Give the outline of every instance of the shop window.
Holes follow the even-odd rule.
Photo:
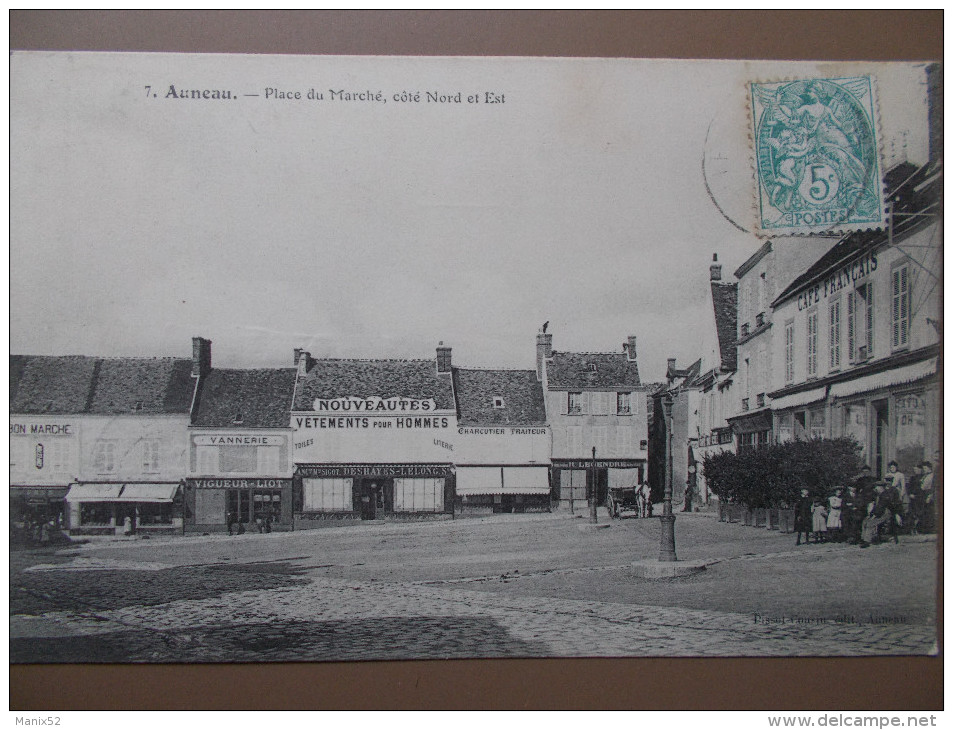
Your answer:
[[[281,521],[281,490],[254,490],[253,494],[254,512],[256,520],[260,517],[266,520],[270,518],[273,524]]]
[[[823,409],[816,409],[809,412],[810,422],[810,437],[814,439],[826,438],[827,434],[825,412]]]
[[[109,474],[115,472],[117,467],[116,458],[116,442],[100,440],[94,443],[93,460],[93,468],[96,473],[101,474]]]
[[[777,425],[777,442],[782,443],[792,441],[794,436],[793,429],[793,416],[789,413],[779,415]]]
[[[892,334],[891,345],[892,349],[907,347],[909,340],[910,298],[908,277],[909,265],[903,265],[893,270],[892,275]]]
[[[81,503],[80,508],[80,520],[82,525],[110,525],[113,517],[113,505],[110,503],[97,503]]]
[[[393,508],[395,512],[438,512],[443,511],[444,478],[395,478],[393,492]]]
[[[817,376],[817,368],[818,362],[817,358],[818,336],[818,321],[817,310],[809,312],[807,319],[807,375],[809,379]]]
[[[631,407],[631,393],[625,392],[616,393],[617,407],[617,415],[631,415],[632,412]]]
[[[302,480],[304,511],[353,511],[352,493],[353,489],[353,480],[349,478],[307,478]]]
[[[142,452],[143,458],[142,467],[144,472],[149,473],[160,472],[160,441],[156,439],[142,441]]]
[[[143,503],[138,506],[138,523],[143,526],[154,525],[168,525],[172,524],[173,518],[173,505],[170,503]]]
[[[913,473],[914,466],[923,461],[926,455],[925,450],[925,443],[926,403],[922,393],[911,393],[896,397],[893,413],[895,420],[895,459],[898,463],[900,471],[909,475]]]
[[[582,392],[568,392],[568,403],[567,412],[571,415],[579,415],[584,413],[584,400]]]
[[[867,407],[865,403],[847,405],[844,409],[844,435],[852,439],[861,446],[861,459],[866,462],[867,456],[868,433],[867,418]]]

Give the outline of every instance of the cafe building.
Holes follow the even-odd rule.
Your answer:
[[[458,421],[452,453],[456,467],[456,508],[458,512],[473,513],[549,511],[551,507],[550,469],[551,435],[547,425],[543,387],[533,370],[488,370],[453,368],[453,381]]]
[[[859,444],[863,460],[881,477],[893,459],[908,476],[921,460],[935,461],[940,445],[940,387],[938,367],[941,340],[940,283],[941,267],[939,201],[942,178],[939,162],[918,167],[905,162],[887,174],[891,219],[888,230],[859,232],[847,235],[781,293],[773,303],[774,319],[780,331],[775,359],[778,364],[772,398],[775,431],[780,441],[802,438],[851,437]]]
[[[307,529],[337,523],[373,520],[440,519],[452,517],[454,500],[454,438],[458,430],[452,383],[451,348],[440,345],[434,360],[405,360],[313,359],[309,353],[295,350],[297,370],[291,421],[293,435],[294,493],[293,517],[295,529]]]
[[[290,414],[296,374],[295,369],[232,369],[208,368],[201,376],[191,425],[188,430],[189,455],[185,494],[185,532],[223,532],[231,527],[236,531],[275,531],[292,529],[292,475]]]
[[[605,503],[609,488],[637,486],[648,478],[648,421],[646,393],[639,376],[635,336],[628,337],[620,352],[589,353],[557,352],[552,349],[552,333],[537,334],[537,376],[544,389],[547,419],[552,431],[551,481],[554,508],[575,513],[587,509],[587,494],[594,488],[598,503]]]

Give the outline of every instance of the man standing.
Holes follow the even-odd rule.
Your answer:
[[[802,531],[804,534],[804,543],[808,544],[812,527],[813,517],[812,510],[813,504],[811,499],[809,490],[806,488],[802,488],[795,509],[794,529],[797,533],[797,540],[796,545],[800,545]]]

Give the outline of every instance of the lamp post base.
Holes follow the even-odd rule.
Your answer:
[[[659,559],[660,562],[673,562],[677,561],[675,545],[675,535],[674,531],[675,515],[669,514],[664,514],[659,517],[661,529],[661,535]]]

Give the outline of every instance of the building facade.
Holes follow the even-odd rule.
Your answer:
[[[938,359],[940,354],[940,275],[941,271],[939,201],[942,178],[939,163],[918,167],[908,163],[892,168],[886,179],[891,204],[891,224],[887,231],[860,232],[844,237],[829,252],[788,286],[773,302],[774,318],[782,335],[776,339],[774,356],[778,365],[772,386],[773,424],[778,439],[849,436],[858,442],[864,459],[878,475],[883,475],[890,460],[897,460],[908,475],[919,462],[934,459],[940,444]]]
[[[453,368],[453,385],[457,408],[458,426],[453,445],[453,459],[456,466],[456,504],[459,511],[468,513],[549,511],[551,507],[550,469],[551,435],[546,419],[543,387],[533,370],[484,370]]]
[[[291,407],[296,375],[296,369],[220,369],[211,367],[211,342],[197,337],[195,344],[196,356],[194,367],[200,381],[188,436],[189,454],[185,492],[185,531],[213,532],[230,529],[269,531],[292,529],[292,450]]]
[[[633,487],[647,479],[648,447],[646,396],[639,376],[635,336],[629,337],[621,353],[579,353],[559,352],[552,350],[552,333],[540,333],[537,337],[537,376],[544,387],[546,415],[552,431],[552,454],[551,481],[555,508],[574,512],[586,510],[588,492],[594,488],[598,503],[604,503],[609,487]]]
[[[454,500],[453,440],[458,426],[452,387],[451,348],[440,345],[435,360],[383,360],[313,359],[308,352],[297,353],[298,364],[291,417],[295,490],[293,513],[295,528],[318,527],[327,522],[452,516]]]

